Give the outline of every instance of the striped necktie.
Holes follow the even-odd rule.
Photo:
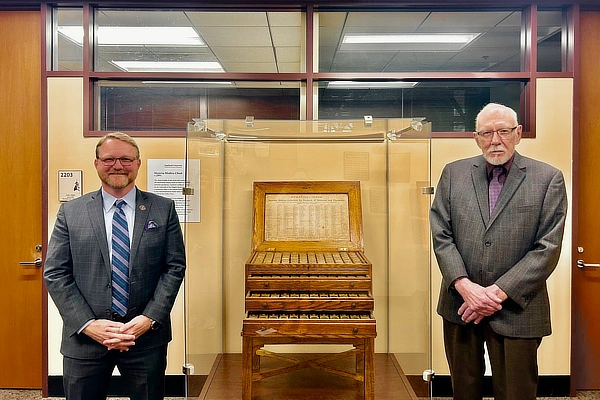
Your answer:
[[[499,179],[500,175],[504,172],[504,168],[499,166],[493,167],[492,176],[489,185],[489,203],[490,217],[494,209],[503,186],[503,184]]]
[[[130,244],[127,220],[124,212],[122,208],[126,203],[123,199],[118,199],[115,203],[116,209],[113,216],[112,229],[112,310],[122,316],[125,316],[127,312],[129,293],[129,270]]]

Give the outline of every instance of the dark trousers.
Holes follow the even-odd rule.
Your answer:
[[[538,380],[537,351],[542,338],[525,339],[505,337],[495,333],[485,320],[480,324],[457,325],[444,320],[444,341],[451,377],[455,400],[481,400],[483,396],[483,380],[485,371],[484,350],[484,341],[487,347],[492,371],[492,376],[494,399],[499,400],[535,400]]]
[[[115,366],[119,369],[127,395],[132,400],[164,400],[164,378],[166,367],[167,344],[150,350],[120,352],[116,350],[109,351],[105,356],[99,359],[75,359],[64,356],[63,363],[63,381],[65,393],[67,400],[106,400],[108,392],[110,379]]]

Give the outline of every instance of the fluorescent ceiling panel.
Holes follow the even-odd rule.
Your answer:
[[[198,87],[202,88],[207,87],[216,87],[233,86],[232,82],[228,81],[142,81],[142,83],[150,87],[178,87],[182,86],[189,87]]]
[[[98,27],[97,38],[98,45],[105,46],[207,46],[192,27]],[[79,26],[58,26],[58,32],[77,44],[82,45],[83,41],[83,27]]]
[[[370,35],[345,35],[342,43],[359,43],[363,44],[368,43],[449,43],[460,43],[465,44],[473,40],[478,34],[449,34],[438,33],[434,34],[392,34]]]
[[[402,88],[411,88],[417,85],[420,82],[408,82],[404,81],[396,82],[373,82],[351,81],[333,81],[328,83],[327,87],[333,89],[386,89],[395,88],[393,89]]]
[[[341,46],[341,50],[350,51],[362,50],[367,51],[420,51],[457,51],[462,49],[480,35],[479,33],[469,33],[465,34],[449,33],[434,33],[430,34],[348,34],[344,36]]]
[[[126,72],[224,72],[224,70],[218,62],[169,62],[129,61],[116,61],[114,60],[110,62]]]

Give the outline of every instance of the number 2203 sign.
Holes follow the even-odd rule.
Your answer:
[[[58,184],[59,202],[65,202],[81,196],[82,194],[82,170],[58,170]]]

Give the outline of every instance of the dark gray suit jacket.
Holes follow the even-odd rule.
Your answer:
[[[489,216],[486,164],[483,156],[460,160],[449,164],[443,170],[430,214],[430,219],[435,254],[443,277],[437,311],[444,318],[453,323],[464,324],[457,312],[464,300],[453,287],[453,282],[460,277],[467,276],[474,282],[486,287],[495,283],[510,297],[503,304],[503,309],[486,318],[493,330],[499,334],[510,337],[529,338],[545,336],[551,334],[550,308],[546,284],[546,280],[556,267],[560,254],[567,208],[567,198],[563,175],[560,171],[550,165],[516,154],[492,217]]]
[[[45,262],[44,277],[47,288],[63,319],[63,327],[61,353],[67,357],[84,359],[98,358],[106,354],[107,349],[84,334],[76,333],[90,319],[111,319],[111,265],[104,218],[102,194],[100,190],[61,205],[49,244]],[[170,313],[184,275],[185,267],[185,252],[181,228],[173,201],[151,193],[136,190],[135,222],[131,244],[130,267],[130,293],[127,320],[142,314],[162,324],[162,329],[148,331],[137,340],[131,351],[144,350],[168,343],[171,339]]]

